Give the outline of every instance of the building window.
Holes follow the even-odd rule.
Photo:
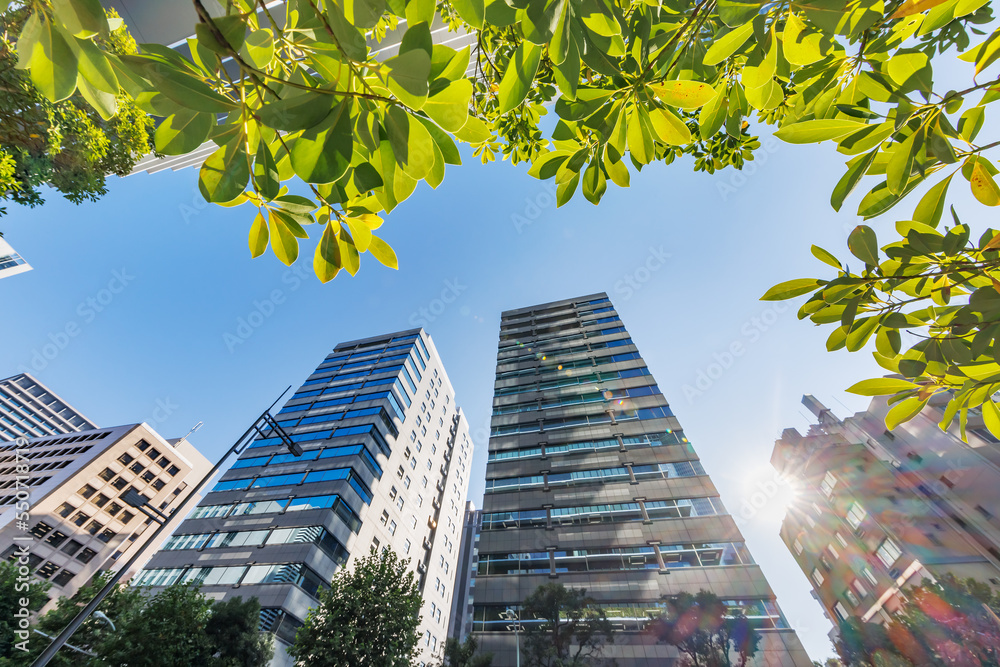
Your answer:
[[[76,574],[64,569],[57,575],[52,579],[53,583],[59,586],[65,586]]]
[[[841,621],[847,621],[849,617],[849,613],[842,603],[838,601],[834,606],[834,610],[836,614]]]
[[[112,482],[112,486],[119,490],[123,489],[127,485],[127,481],[122,477],[118,477]]]
[[[411,548],[411,541],[407,538],[404,543],[403,548],[404,555],[409,553],[409,552]]]
[[[130,468],[131,471],[136,474],[142,473],[144,467],[141,462],[137,461],[131,465]]]
[[[821,483],[820,487],[825,496],[829,498],[832,494],[837,481],[836,477],[828,470],[825,476]]]
[[[63,503],[57,511],[58,514],[62,517],[68,517],[76,508],[72,505],[68,503]]]
[[[115,477],[115,472],[109,468],[105,468],[98,476],[105,481],[109,481]]]
[[[180,471],[180,468],[174,465],[172,465],[167,469],[167,473],[172,476],[176,476]]]
[[[118,461],[122,463],[123,465],[127,465],[135,459],[127,453],[123,453],[119,458],[118,456]]]
[[[82,512],[78,512],[73,518],[72,521],[76,526],[81,526],[85,523],[90,519],[89,515]]]
[[[381,525],[386,525],[389,519],[389,515],[387,511],[383,511],[381,516],[379,521],[383,524]]]
[[[103,507],[110,499],[109,497],[103,494],[98,494],[96,498],[92,501],[95,505],[99,507]]]
[[[817,586],[822,586],[825,580],[824,576],[820,570],[816,568],[814,568],[811,574],[811,577]]]
[[[59,569],[58,565],[49,561],[37,570],[36,575],[43,578],[48,579]]]
[[[389,498],[391,499],[395,499],[397,495],[397,490],[395,486],[392,486],[389,493]]]
[[[391,521],[388,528],[388,531],[390,535],[394,535],[396,531],[397,527],[397,523],[395,521]]]
[[[97,555],[95,550],[88,548],[84,548],[78,555],[77,553],[76,559],[84,563],[88,563]]]
[[[137,448],[141,451],[145,451],[150,447],[149,443],[143,440],[141,440],[136,444]]]
[[[88,484],[87,484],[78,491],[78,494],[85,498],[89,498],[97,491],[94,487]]]
[[[155,449],[149,449],[145,454],[153,461],[160,457],[160,452]]]
[[[799,538],[796,538],[793,545],[796,555],[801,555],[804,549],[804,547]]]
[[[862,573],[867,580],[871,583],[871,585],[877,588],[878,584],[877,579],[869,567],[865,567],[862,569]]]
[[[82,547],[81,543],[75,540],[71,539],[63,546],[61,550],[71,556],[77,552]]]
[[[855,502],[849,506],[846,518],[849,524],[856,530],[867,516],[867,513],[862,506]]]
[[[104,525],[96,521],[91,521],[86,527],[85,529],[89,534],[94,535],[98,533]]]
[[[410,476],[406,476],[405,480],[404,481],[404,488],[409,488],[411,483],[411,479]]]
[[[158,478],[152,482],[152,487],[158,491],[162,490],[165,486],[165,482]]]
[[[890,539],[886,538],[880,545],[876,551],[876,555],[886,568],[891,568],[894,563],[898,560],[902,553],[899,547]]]
[[[852,582],[852,587],[861,598],[865,598],[868,594],[868,590],[861,581],[855,578]]]
[[[48,536],[46,542],[50,544],[54,547],[57,547],[63,543],[67,539],[67,535],[59,531],[55,531]]]
[[[845,538],[839,532],[835,532],[835,536],[837,540],[841,545],[842,547],[847,548],[848,544]]]
[[[839,559],[840,555],[836,548],[835,549],[834,545],[830,544],[827,548],[829,552],[833,557],[835,559]]]
[[[404,500],[401,496],[396,499],[396,506],[398,510],[402,510],[404,505]]]

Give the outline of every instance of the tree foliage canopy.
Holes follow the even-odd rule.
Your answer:
[[[391,549],[374,552],[355,562],[351,568],[338,570],[328,589],[321,590],[318,605],[311,610],[289,650],[298,667],[343,667],[347,665],[362,667],[409,667],[417,653],[418,633],[422,600],[413,571]]]
[[[491,667],[493,655],[492,653],[478,653],[478,643],[474,635],[470,635],[462,642],[450,637],[446,641],[442,660],[438,667]]]
[[[107,174],[127,175],[140,158],[151,151],[153,119],[137,107],[127,93],[120,91],[108,102],[117,113],[104,116],[88,102],[90,98],[86,81],[73,94],[57,101],[48,98],[34,85],[26,72],[18,68],[19,58],[15,40],[25,29],[33,10],[30,4],[17,3],[0,14],[0,148],[0,198],[31,207],[43,203],[40,187],[48,184],[74,203],[97,199],[107,192],[105,183]],[[93,46],[118,55],[134,54],[137,46],[112,10],[109,17],[112,28],[94,39]]]
[[[919,187],[923,194],[881,247],[872,228],[860,225],[848,245],[863,269],[853,272],[829,251],[814,247],[813,253],[837,272],[835,277],[791,280],[768,291],[765,300],[812,294],[798,315],[834,327],[827,348],[857,351],[874,337],[878,362],[905,382],[874,381],[853,388],[860,393],[893,393],[892,423],[911,417],[934,392],[954,392],[947,420],[982,405],[987,426],[1000,437],[1000,409],[986,398],[1000,389],[1000,237],[989,229],[976,240],[947,198],[961,183],[983,206],[1000,206],[997,167],[988,155],[1000,142],[981,136],[988,106],[1000,98],[1000,29],[984,32],[993,19],[989,0],[380,0],[288,0],[283,15],[275,16],[262,0],[227,0],[224,16],[211,17],[200,2],[189,57],[157,44],[142,44],[138,56],[111,52],[100,41],[113,28],[96,0],[58,0],[59,12],[35,1],[17,39],[18,64],[52,104],[80,94],[104,117],[112,117],[116,97],[128,93],[139,108],[159,120],[154,145],[164,155],[187,153],[208,140],[218,146],[201,167],[199,185],[206,200],[228,206],[249,205],[249,249],[255,258],[270,248],[284,264],[294,262],[311,225],[319,229],[312,265],[324,283],[343,269],[355,275],[363,252],[394,268],[396,253],[373,231],[422,181],[437,188],[448,164],[460,164],[459,143],[468,144],[481,160],[531,161],[530,175],[555,182],[559,206],[579,192],[596,204],[611,184],[626,188],[633,170],[688,154],[699,171],[742,166],[760,144],[750,132],[769,124],[778,138],[792,144],[831,142],[847,159],[847,170],[833,189],[830,202],[837,211],[864,181],[857,214],[866,219],[884,215]],[[458,51],[432,41],[430,25],[439,18],[474,37],[476,46]],[[398,54],[379,62],[370,43],[397,29],[402,34]],[[935,65],[958,54],[965,73],[948,75],[950,88],[935,85]],[[291,194],[285,184],[295,176],[307,183],[307,195]],[[547,137],[539,125],[549,108],[559,117]],[[919,341],[904,350],[901,331],[917,334]]]
[[[98,608],[114,623],[114,629],[92,615],[72,636],[68,644],[96,655],[92,658],[66,647],[60,650],[49,664],[57,667],[174,667],[178,665],[202,665],[206,667],[266,667],[273,654],[271,636],[259,632],[260,605],[255,598],[244,600],[238,597],[216,604],[192,586],[175,584],[152,595],[140,588],[123,585],[115,587]],[[72,598],[60,597],[56,608],[39,617],[33,629],[55,638],[107,581],[107,576],[97,578],[77,591]],[[0,667],[27,667],[47,647],[50,640],[34,632],[27,652],[13,651],[7,659],[0,658]]]
[[[540,586],[522,602],[520,620],[523,630],[523,655],[526,667],[581,667],[599,664],[605,645],[614,642],[614,628],[602,611],[586,593],[584,589],[567,588],[561,584],[549,583]]]
[[[1000,608],[1000,600],[987,585],[972,579],[960,581],[949,575],[933,582],[925,579],[921,585],[909,589],[902,609],[885,626],[853,619],[840,624],[840,636],[834,645],[846,667],[943,667],[947,665],[980,665],[984,667],[997,667],[1000,663],[1000,622],[996,615]]]
[[[651,629],[660,642],[674,646],[685,656],[686,664],[692,667],[744,667],[758,653],[761,636],[752,626],[745,614],[737,609],[729,609],[716,594],[701,589],[697,594],[682,593],[669,597],[667,609],[652,625]]]

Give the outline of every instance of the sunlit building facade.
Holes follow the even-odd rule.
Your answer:
[[[535,621],[521,613],[521,602],[540,585],[553,582],[587,590],[614,623],[619,637],[604,653],[621,667],[679,665],[679,652],[643,632],[650,620],[665,609],[664,596],[707,589],[750,617],[764,637],[755,665],[810,665],[810,660],[780,611],[771,588],[745,546],[742,535],[606,294],[600,293],[502,313],[477,575],[473,595],[473,630],[483,650],[493,652],[495,667],[513,667],[518,661],[515,626],[506,610],[518,615],[524,627]]]
[[[1000,450],[996,439],[984,428],[980,414],[970,414],[966,445],[957,434],[957,427],[945,432],[938,427],[947,396],[936,397],[917,417],[889,432],[883,423],[889,408],[884,397],[874,399],[868,410],[841,420],[811,395],[801,401],[818,419],[805,436],[790,427],[775,444],[771,464],[798,492],[783,521],[780,535],[814,588],[814,595],[834,625],[851,617],[878,623],[887,621],[904,600],[906,588],[948,573],[1000,586]]]
[[[303,450],[301,457],[288,452],[278,437],[266,432],[252,442],[132,584],[157,587],[177,582],[198,583],[212,598],[257,597],[262,605],[262,628],[275,634],[278,648],[272,666],[292,664],[285,649],[337,570],[377,549],[392,549],[411,562],[423,596],[418,665],[435,663],[443,651],[450,620],[472,449],[466,421],[432,340],[423,330],[411,330],[338,344],[275,415],[281,427]]]

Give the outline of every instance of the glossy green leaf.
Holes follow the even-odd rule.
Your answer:
[[[157,151],[166,155],[180,155],[188,153],[196,149],[208,139],[209,134],[216,125],[215,115],[211,114],[184,110],[168,117],[157,127],[154,138]]]
[[[452,5],[461,18],[473,27],[477,29],[482,29],[486,14],[485,5],[484,0],[452,0]]]
[[[87,38],[106,32],[108,28],[107,21],[104,10],[98,0],[52,0],[52,7],[56,17],[65,27],[69,34],[80,37]]]
[[[246,62],[259,69],[264,69],[271,61],[274,55],[274,42],[272,32],[268,29],[254,30],[249,36],[247,36],[240,50],[241,55]]]
[[[22,37],[18,45],[19,63],[26,63],[31,80],[38,90],[51,102],[57,102],[68,98],[75,90],[78,76],[77,67],[77,55],[68,40],[73,38],[63,31],[61,27],[46,19],[33,20],[37,14],[33,14],[22,30]]]
[[[879,252],[876,234],[873,229],[865,225],[859,225],[850,233],[848,241],[848,246],[852,254],[859,259],[871,266],[877,266],[879,262],[878,257]]]
[[[505,71],[500,83],[499,90],[500,113],[506,113],[521,104],[527,96],[538,68],[543,48],[525,40],[518,46]]]
[[[266,141],[260,141],[252,169],[252,178],[259,194],[267,200],[272,200],[279,195],[281,184],[281,178],[275,161]]]
[[[323,233],[314,253],[314,272],[322,283],[326,283],[333,279],[340,271],[342,264],[339,241],[332,222],[326,224]]]
[[[433,168],[435,159],[433,138],[425,127],[400,108],[392,105],[386,112],[384,124],[396,161],[404,173],[417,180],[424,178]]]
[[[753,24],[748,22],[742,26],[728,32],[720,37],[716,38],[706,52],[702,62],[707,65],[716,65],[722,62],[731,56],[743,46],[753,32]]]
[[[384,240],[373,234],[371,240],[368,250],[379,262],[388,267],[394,269],[398,269],[398,260],[394,251]]]
[[[412,109],[420,109],[426,101],[429,89],[428,79],[431,68],[431,60],[429,54],[421,49],[414,49],[388,59],[384,64],[389,68],[387,80],[388,87],[397,98]]]
[[[251,227],[249,235],[249,247],[253,258],[259,257],[265,252],[269,242],[269,236],[267,222],[262,214],[258,213]]]
[[[686,80],[668,81],[648,86],[655,94],[660,101],[669,106],[687,110],[699,109],[716,96],[716,91],[709,85],[702,82]]]
[[[314,127],[326,118],[331,112],[335,100],[334,96],[318,93],[307,93],[285,97],[279,100],[269,101],[255,112],[263,124],[274,129],[289,132],[308,129]]]
[[[737,27],[744,25],[756,16],[764,3],[751,0],[719,0],[717,4],[717,10],[720,18],[726,26]]]
[[[648,117],[650,125],[660,141],[670,145],[688,145],[692,139],[690,131],[686,124],[673,110],[665,108],[651,110]]]
[[[848,170],[836,185],[831,196],[831,204],[835,211],[840,210],[846,197],[853,191],[857,184],[867,171],[879,151],[875,150],[863,156],[859,156],[848,163]]]
[[[769,289],[760,299],[763,301],[778,301],[790,299],[808,293],[814,292],[822,287],[825,283],[815,279],[795,279],[778,284]]]
[[[917,397],[910,397],[896,403],[888,412],[885,419],[886,430],[893,430],[901,424],[915,417],[922,409],[926,403],[926,399],[923,400]]]
[[[204,198],[210,202],[219,203],[232,201],[242,194],[248,182],[250,170],[249,159],[241,140],[233,140],[218,149],[206,159],[201,168],[199,176],[199,188]]]
[[[290,265],[297,260],[299,249],[299,244],[292,227],[293,223],[279,211],[272,209],[269,213],[269,233],[272,250],[277,258],[286,265]]]
[[[386,9],[385,0],[344,0],[343,5],[345,16],[348,22],[359,28],[368,29],[375,27],[381,17]]]
[[[936,227],[939,223],[944,209],[947,191],[954,173],[953,173],[932,187],[928,191],[920,200],[914,212],[913,217],[914,220]]]
[[[593,160],[583,174],[582,183],[582,191],[585,198],[593,204],[599,204],[601,199],[607,188],[606,178],[597,160]]]
[[[296,175],[310,183],[331,183],[343,176],[350,164],[353,151],[353,136],[348,102],[341,102],[323,122],[305,131],[294,139],[290,148],[291,163]]]
[[[192,110],[216,113],[228,111],[236,107],[236,103],[227,97],[217,92],[205,83],[191,75],[169,67],[154,67],[149,70],[151,79],[157,90],[184,107]]]
[[[443,89],[428,97],[423,107],[423,111],[432,119],[445,130],[449,132],[457,132],[465,125],[469,117],[469,107],[473,91],[472,83],[467,79],[461,79],[450,83]]]
[[[847,119],[817,119],[797,122],[783,127],[774,133],[776,137],[788,143],[797,144],[814,143],[843,137],[864,127],[865,123]]]
[[[91,40],[74,38],[69,44],[74,51],[78,59],[79,76],[85,79],[96,89],[109,94],[117,96],[120,91],[119,83],[109,60],[102,50]]]
[[[810,247],[812,254],[821,261],[839,270],[843,268],[839,261],[833,254],[818,246],[814,245]]]

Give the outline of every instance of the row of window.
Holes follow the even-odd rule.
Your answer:
[[[511,528],[544,527],[551,525],[585,525],[603,523],[633,522],[651,520],[682,518],[726,514],[726,510],[719,497],[704,497],[700,498],[663,500],[543,509],[533,509],[509,512],[483,513],[482,530],[501,530]]]
[[[328,586],[321,577],[303,563],[282,563],[274,564],[203,567],[192,566],[176,568],[143,570],[129,584],[138,587],[167,586],[177,583],[198,586],[246,585],[276,583],[288,583],[297,585],[314,598],[321,587]]]
[[[520,327],[533,320],[537,323],[561,319],[577,315],[576,308],[587,308],[589,313],[589,306],[601,304],[610,304],[610,299],[603,297],[602,298],[590,301],[570,304],[564,304],[544,309],[532,310],[520,315],[512,316],[503,319],[502,326],[506,328]]]
[[[618,354],[598,356],[567,362],[560,364],[552,363],[548,365],[519,370],[500,372],[496,373],[496,379],[500,380],[523,376],[548,374],[568,371],[572,369],[584,368],[639,359],[642,357],[636,352],[626,352]]]
[[[599,341],[595,343],[565,347],[549,351],[533,351],[532,347],[526,348],[529,353],[505,358],[498,361],[498,365],[502,365],[534,360],[547,361],[554,357],[564,356],[633,344],[632,338],[626,338],[609,341]]]
[[[678,568],[752,564],[753,561],[744,543],[719,543],[662,545],[546,551],[530,553],[484,553],[479,556],[478,575],[560,574],[565,573],[659,569],[661,558],[665,568]]]
[[[300,457],[290,453],[256,457],[242,458],[233,464],[230,469],[237,469],[261,466],[270,466],[282,464],[352,456],[360,456],[374,476],[380,479],[383,473],[382,468],[364,445],[359,444],[342,446],[327,447],[304,451]]]
[[[370,435],[375,441],[381,452],[387,457],[391,455],[391,449],[375,424],[362,424],[358,425],[343,426],[327,430],[295,434],[289,436],[290,440],[297,443],[316,442],[328,440],[337,437],[364,435]],[[249,445],[248,449],[279,445],[284,446],[282,439],[278,437],[266,437],[255,441]]]
[[[332,508],[337,516],[356,534],[359,530],[362,523],[360,518],[338,494],[316,496],[302,496],[252,502],[243,502],[202,506],[195,509],[189,518],[193,519],[208,518],[235,518],[243,516]]]
[[[620,326],[596,331],[575,331],[569,334],[551,337],[540,337],[531,342],[523,343],[519,340],[505,344],[501,343],[498,349],[498,364],[505,355],[523,350],[544,351],[551,347],[563,345],[569,342],[619,333],[627,333],[624,327]]]
[[[176,535],[169,539],[163,548],[165,550],[177,550],[255,546],[281,544],[299,544],[306,543],[318,545],[328,556],[340,565],[345,564],[349,555],[345,547],[322,526],[315,526],[254,530]]]
[[[637,387],[589,392],[582,394],[572,394],[549,400],[535,400],[494,407],[493,416],[498,415],[545,410],[583,404],[605,402],[653,395],[661,393],[656,384]]]
[[[657,464],[631,466],[632,476],[628,467],[624,466],[609,468],[583,470],[570,472],[507,478],[490,479],[486,480],[486,493],[527,489],[546,486],[555,486],[632,481],[633,476],[636,481],[697,476],[706,474],[699,460]]]
[[[598,384],[619,379],[623,379],[651,375],[647,367],[634,368],[621,371],[602,371],[588,375],[561,377],[556,379],[543,382],[534,381],[529,383],[500,388],[495,390],[496,396],[544,391],[570,386],[589,384]]]
[[[489,462],[521,459],[584,452],[590,452],[607,448],[619,448],[619,443],[617,437],[598,440],[588,440],[557,444],[546,443],[541,445],[501,451],[491,451],[488,458]],[[688,443],[681,430],[674,431],[669,429],[665,432],[657,433],[649,433],[636,436],[622,436],[621,441],[627,447],[635,447],[658,446]]]
[[[669,407],[665,406],[658,407],[613,411],[613,415],[603,411],[597,414],[558,418],[544,418],[537,421],[498,426],[491,428],[491,436],[499,436],[526,433],[544,432],[562,429],[638,420],[644,420],[668,418],[674,416]]]
[[[366,504],[370,504],[373,497],[371,491],[352,468],[348,467],[280,475],[264,475],[246,478],[227,480],[218,482],[212,491],[221,491],[255,489],[343,480],[347,481],[359,495]]]
[[[602,602],[599,606],[616,630],[630,632],[640,632],[653,620],[667,611],[667,603],[660,601],[637,603],[629,601],[618,604],[611,602]],[[727,599],[722,601],[731,612],[742,612],[754,627],[760,629],[789,628],[775,601],[768,599]],[[511,606],[476,605],[473,609],[473,632],[514,632],[514,626],[506,617],[506,612]],[[521,617],[521,628],[542,625],[547,620]],[[518,607],[514,605],[514,611],[518,612]]]

